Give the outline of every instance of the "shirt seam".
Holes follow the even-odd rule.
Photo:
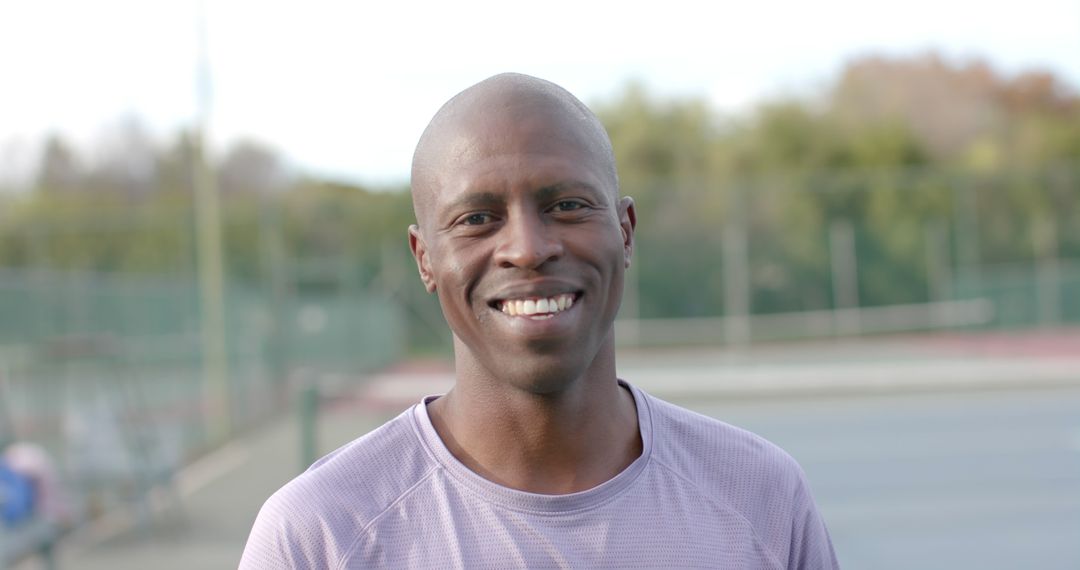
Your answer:
[[[764,540],[760,536],[755,525],[751,522],[739,511],[732,506],[722,502],[718,502],[712,497],[696,482],[690,479],[674,468],[658,458],[653,458],[656,464],[662,467],[675,476],[689,484],[699,492],[706,501],[716,506],[734,514],[747,525],[757,543],[777,567],[781,569],[786,567],[780,562]]]
[[[430,479],[435,473],[441,469],[441,466],[437,465],[431,468],[418,479],[418,481],[398,495],[393,501],[377,514],[360,529],[357,536],[353,540],[346,549],[341,561],[336,567],[340,570],[344,570],[348,562],[352,557],[355,550],[358,546],[360,541],[369,534],[370,528],[374,525],[387,513],[397,505],[404,500]]]

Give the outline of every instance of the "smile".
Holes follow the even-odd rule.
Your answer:
[[[547,298],[530,298],[501,300],[496,303],[496,308],[507,315],[528,317],[535,320],[541,320],[551,318],[557,314],[570,308],[574,303],[575,295],[571,293],[566,293]]]

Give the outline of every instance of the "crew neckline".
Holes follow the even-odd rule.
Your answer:
[[[428,414],[427,404],[437,399],[440,395],[425,396],[412,410],[413,423],[419,437],[429,453],[452,478],[487,501],[513,510],[537,513],[564,514],[595,508],[617,497],[634,482],[649,462],[653,440],[651,416],[646,396],[638,389],[620,379],[619,385],[629,390],[634,398],[638,420],[638,427],[642,442],[642,452],[632,463],[612,478],[592,488],[575,493],[555,495],[533,493],[510,488],[491,481],[474,472],[462,463],[451,453],[437,433]]]

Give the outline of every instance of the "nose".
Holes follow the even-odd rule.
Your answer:
[[[563,254],[563,245],[555,229],[546,224],[542,218],[535,214],[510,215],[500,234],[500,241],[495,253],[495,262],[501,267],[515,267],[527,269],[535,269],[550,261],[557,259]]]

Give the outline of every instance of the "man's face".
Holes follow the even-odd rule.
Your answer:
[[[525,111],[500,118],[484,115],[451,133],[433,165],[432,181],[424,191],[420,230],[410,228],[410,241],[426,288],[437,293],[446,318],[457,339],[456,350],[464,350],[493,377],[534,393],[555,392],[583,374],[601,349],[612,350],[612,327],[621,297],[624,272],[630,261],[635,216],[631,199],[619,200],[605,163],[579,124],[559,113]]]

